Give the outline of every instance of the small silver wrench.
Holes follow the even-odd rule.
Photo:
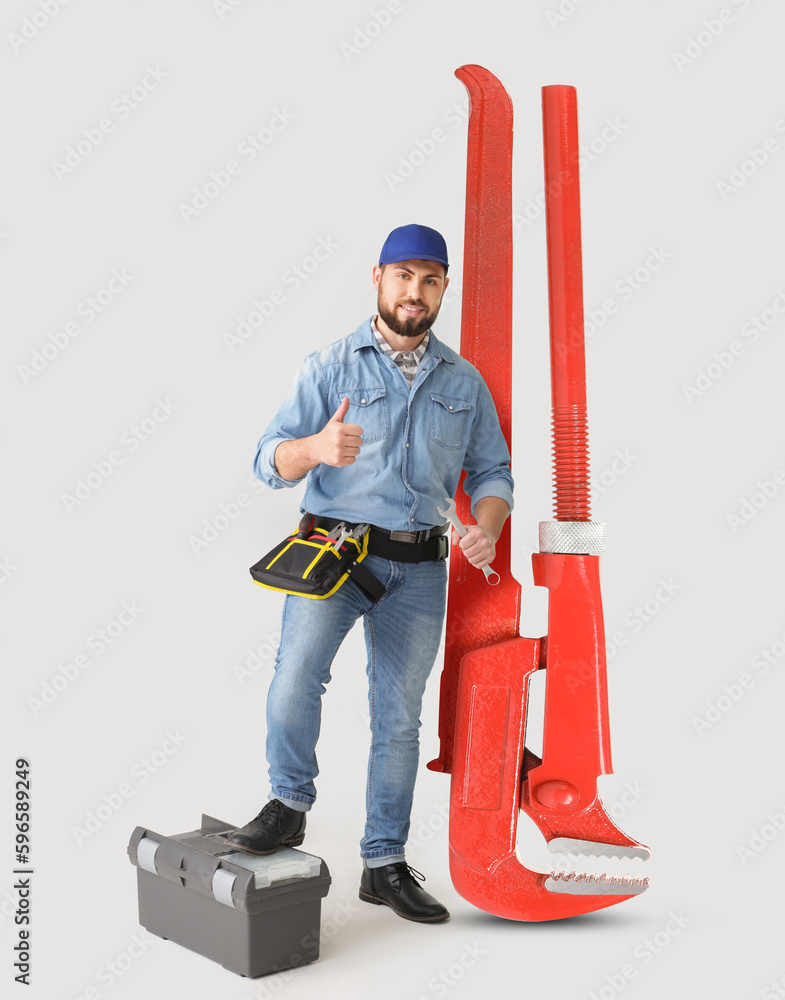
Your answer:
[[[457,509],[454,499],[445,498],[447,505],[447,510],[437,506],[437,511],[441,516],[449,519],[460,536],[462,537],[467,533],[467,529],[461,522],[457,516]],[[500,576],[489,564],[481,568],[489,585],[497,585],[500,581]]]

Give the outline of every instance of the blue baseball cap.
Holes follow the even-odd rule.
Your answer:
[[[441,234],[432,228],[415,224],[411,224],[394,229],[387,238],[381,250],[379,265],[409,260],[431,260],[443,264],[446,271],[449,267],[446,243]]]

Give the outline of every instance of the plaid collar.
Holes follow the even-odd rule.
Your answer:
[[[400,366],[403,364],[413,365],[416,369],[422,359],[428,346],[430,335],[430,331],[426,332],[422,340],[413,351],[399,351],[392,348],[377,328],[374,317],[371,321],[372,330],[379,346],[384,353],[391,358],[391,360]]]

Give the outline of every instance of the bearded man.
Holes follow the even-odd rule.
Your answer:
[[[261,854],[303,842],[306,816],[315,800],[321,704],[337,649],[355,622],[362,616],[366,640],[371,740],[366,791],[366,825],[359,849],[363,863],[359,899],[389,906],[401,917],[422,922],[445,921],[449,911],[419,884],[423,877],[406,863],[405,854],[419,755],[420,713],[424,689],[438,650],[445,611],[447,538],[438,507],[455,494],[463,468],[474,522],[457,542],[470,563],[479,569],[493,561],[496,542],[513,505],[510,458],[489,390],[477,369],[437,339],[432,328],[449,282],[447,247],[439,232],[421,225],[407,225],[390,232],[372,274],[378,310],[351,334],[306,357],[289,394],[258,443],[254,473],[271,488],[293,487],[308,477],[300,512],[314,514],[320,527],[371,525],[368,554],[361,564],[383,584],[386,592],[375,600],[351,578],[326,600],[287,595],[284,602],[280,643],[267,703],[267,754],[271,791],[260,814],[226,839],[234,846]]]

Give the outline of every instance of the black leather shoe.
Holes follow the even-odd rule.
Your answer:
[[[276,799],[268,802],[254,819],[225,838],[224,842],[240,849],[263,855],[274,853],[281,846],[299,846],[303,841],[307,813],[290,808]]]
[[[434,922],[449,919],[450,914],[446,908],[422,888],[416,879],[424,880],[424,876],[409,866],[404,860],[377,868],[364,868],[361,879],[359,898],[364,901],[378,905],[387,905],[404,918],[420,922]]]

